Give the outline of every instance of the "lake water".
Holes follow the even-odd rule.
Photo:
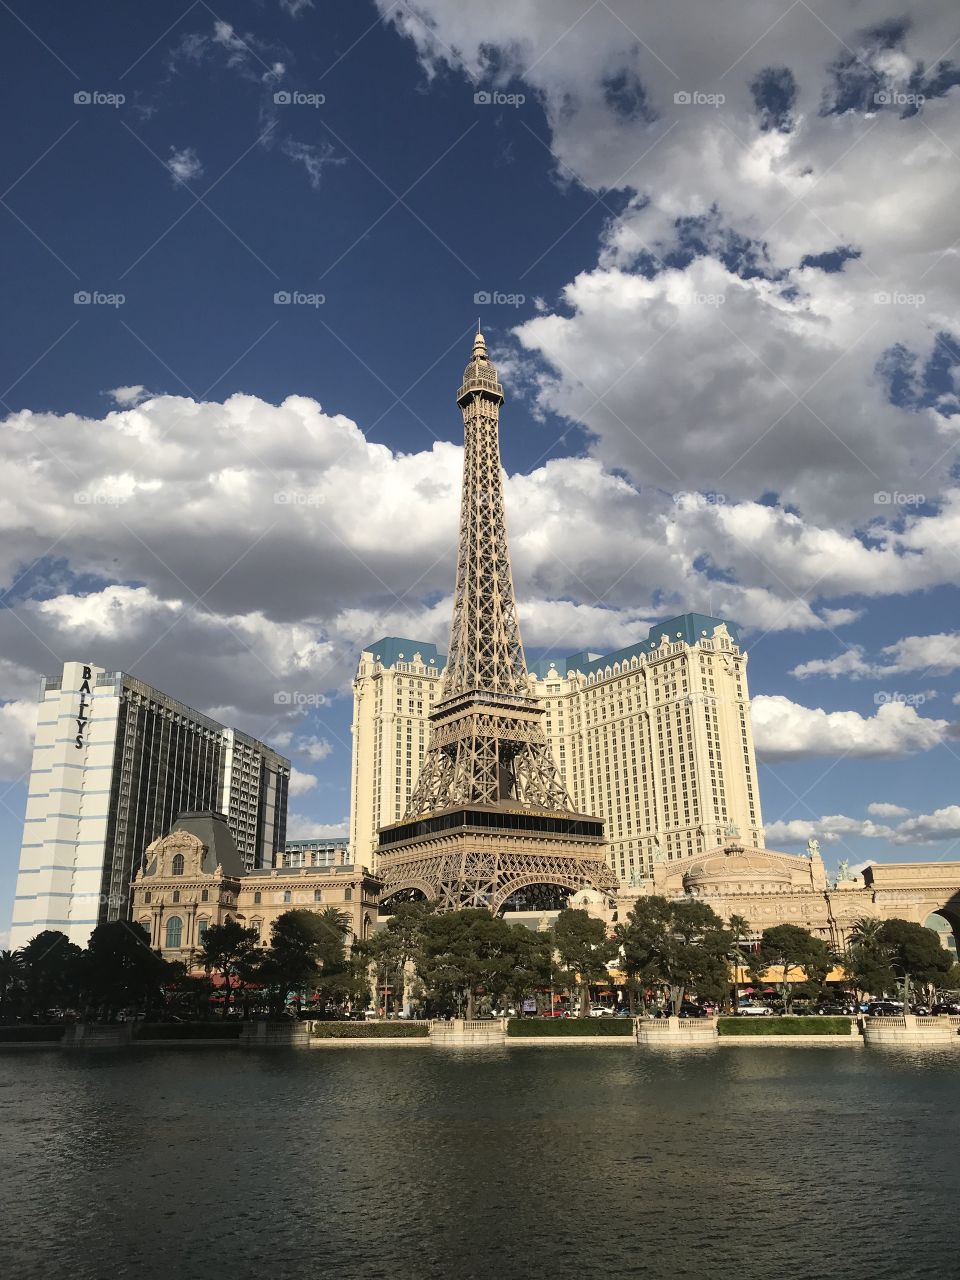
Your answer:
[[[233,1049],[133,1050],[121,1055],[84,1056],[42,1052],[0,1055],[0,1273],[9,1280],[202,1280],[309,1277],[471,1280],[475,1277],[706,1277],[710,1280],[944,1278],[957,1274],[957,1196],[960,1189],[960,1054],[921,1057],[842,1048],[726,1048],[705,1054],[661,1056],[631,1047],[569,1047],[446,1051],[431,1047],[247,1053]]]

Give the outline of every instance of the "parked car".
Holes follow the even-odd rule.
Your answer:
[[[951,1000],[937,1002],[933,1007],[933,1013],[936,1015],[960,1015],[960,1002]]]
[[[560,1018],[568,1016],[566,1010],[557,1009],[552,1010],[544,1010],[540,1016],[548,1018]]]
[[[773,1016],[774,1011],[771,1007],[764,1005],[745,1005],[740,1008],[739,1012],[741,1016]]]
[[[615,1010],[609,1007],[600,1005],[596,1005],[590,1007],[590,1017],[601,1017],[614,1016]]]
[[[867,1009],[867,1015],[871,1017],[894,1016],[901,1016],[904,1012],[902,1003],[884,1000],[870,1002]]]

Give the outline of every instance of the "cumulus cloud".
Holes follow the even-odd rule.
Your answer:
[[[345,818],[337,823],[324,823],[299,813],[289,812],[287,826],[287,838],[291,840],[304,839],[317,839],[343,837],[348,837],[349,819]]]
[[[959,76],[930,50],[948,50],[956,39],[949,7],[940,0],[917,0],[906,23],[894,0],[839,0],[827,25],[802,4],[771,17],[761,6],[746,23],[738,0],[654,6],[634,0],[584,11],[578,0],[533,7],[492,0],[481,8],[421,0],[399,6],[378,0],[383,15],[412,40],[430,77],[446,65],[465,75],[465,90],[523,80],[545,111],[558,173],[609,200],[610,191],[623,192],[627,207],[611,214],[596,261],[567,283],[559,301],[516,328],[539,404],[588,430],[593,454],[640,482],[674,490],[720,490],[739,502],[773,491],[815,525],[863,529],[888,504],[922,500],[949,487],[957,430],[955,396],[924,397],[922,371],[938,350],[940,334],[956,337],[960,294],[954,220],[960,176],[949,147],[960,125]],[[919,112],[891,106],[909,90],[928,99]]]
[[[319,763],[331,755],[333,748],[331,743],[325,739],[315,736],[299,738],[296,743],[296,751],[315,763]]]
[[[960,668],[960,633],[940,633],[924,636],[907,636],[881,649],[879,657],[872,661],[865,657],[863,646],[853,645],[840,654],[828,659],[816,659],[800,664],[790,673],[800,679],[816,675],[832,677],[845,676],[853,678],[880,678],[890,675],[920,672],[924,674],[944,674]]]
[[[757,756],[767,761],[800,759],[814,757],[897,758],[932,749],[947,739],[951,729],[950,721],[920,717],[914,707],[898,702],[883,704],[871,718],[852,711],[827,711],[800,705],[781,695],[758,695],[752,699],[752,714]]]
[[[315,775],[298,770],[294,766],[291,770],[289,785],[289,793],[291,797],[298,797],[316,788],[318,780]]]
[[[29,771],[32,755],[37,716],[37,703],[35,699],[31,701],[10,701],[0,705],[0,779],[7,781],[17,781]]]
[[[125,408],[135,406],[151,395],[141,383],[136,385],[123,386],[112,389],[106,393],[118,407]]]
[[[885,802],[874,802],[867,805],[867,812],[873,816],[882,817],[900,817],[907,816],[911,811],[907,808],[896,804]]]
[[[869,819],[860,819],[842,815],[829,815],[808,820],[794,819],[767,824],[765,831],[768,845],[805,843],[811,836],[827,843],[836,843],[848,837],[858,837],[879,840],[894,846],[945,844],[960,840],[960,806],[952,805],[937,809],[932,813],[908,817],[895,825],[878,824]],[[870,804],[867,811],[878,815],[894,817],[910,811],[894,805]],[[853,870],[859,871],[867,864],[863,863]],[[890,810],[885,814],[880,814],[880,810]]]

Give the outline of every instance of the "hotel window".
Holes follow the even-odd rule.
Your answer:
[[[352,887],[346,887],[344,891],[344,901],[352,901]]]
[[[184,858],[182,854],[178,854],[173,857],[171,872],[173,876],[180,876],[184,874]]]
[[[254,892],[254,904],[259,905],[262,901],[262,894],[260,890]]]
[[[172,899],[173,903],[178,904],[180,901],[180,894],[179,890],[174,890],[172,895]]]
[[[315,903],[322,903],[322,890],[318,889],[314,889],[313,899]]]
[[[151,891],[146,891],[144,894],[144,903],[147,904],[151,903],[152,895]]]
[[[198,921],[198,940],[202,943],[207,933],[209,926],[209,921],[205,918]]]
[[[283,900],[284,904],[289,904],[292,900],[291,891],[286,889],[283,894]]]
[[[182,933],[182,920],[177,916],[172,916],[167,921],[165,935],[165,944],[168,949],[177,949],[181,947]]]
[[[201,892],[201,901],[207,902],[209,898],[209,893],[207,889],[203,889]]]

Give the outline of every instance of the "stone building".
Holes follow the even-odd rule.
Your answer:
[[[247,872],[224,815],[210,811],[181,814],[168,834],[150,843],[132,882],[133,919],[149,930],[152,947],[159,948],[165,958],[189,961],[208,928],[231,919],[257,931],[262,946],[269,945],[271,923],[283,912],[298,908],[321,910],[331,906],[346,914],[351,922],[348,942],[368,937],[375,928],[380,882],[364,868],[348,865],[286,866]]]
[[[545,709],[544,726],[552,754],[575,808],[603,819],[610,866],[622,884],[638,884],[651,873],[655,858],[678,859],[719,846],[732,823],[750,847],[763,848],[764,840],[747,680],[747,657],[733,623],[699,614],[685,614],[652,627],[643,641],[605,656],[587,652],[529,664],[529,691]],[[377,831],[401,819],[417,783],[446,663],[433,644],[419,640],[385,636],[361,652],[354,686],[350,845],[356,860],[376,867]]]
[[[622,921],[639,897],[657,894],[671,899],[689,897],[707,903],[726,921],[735,913],[747,919],[752,935],[758,938],[764,929],[785,923],[800,926],[842,951],[856,921],[863,918],[883,919],[902,918],[937,930],[945,947],[955,950],[960,930],[960,862],[886,863],[868,865],[860,876],[828,880],[817,841],[811,841],[806,856],[750,848],[734,838],[712,850],[672,862],[654,862],[651,878],[637,887],[621,887],[617,901],[617,915]]]

